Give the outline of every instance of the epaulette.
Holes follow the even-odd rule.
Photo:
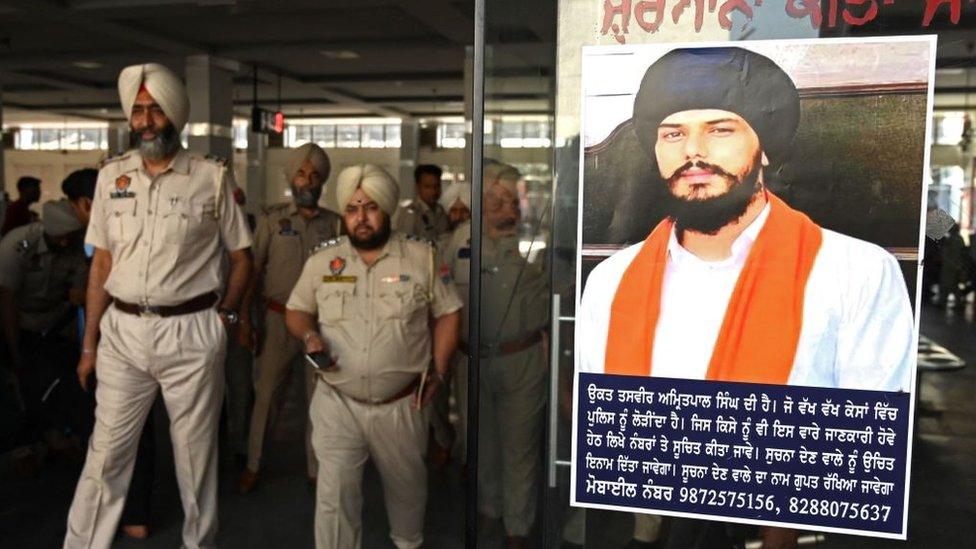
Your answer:
[[[208,154],[203,157],[207,160],[222,166],[228,166],[228,162],[226,158],[211,154]]]
[[[404,237],[408,240],[420,242],[425,243],[431,247],[437,247],[434,241],[411,233],[407,233]]]
[[[312,253],[316,253],[324,250],[338,245],[342,242],[345,237],[341,236],[339,237],[333,238],[322,242],[313,248]]]
[[[262,213],[266,215],[270,215],[278,211],[285,209],[289,206],[289,202],[282,202],[266,206],[262,209]]]
[[[130,151],[122,151],[124,152],[119,152],[113,155],[108,156],[99,163],[99,168],[103,168],[107,165],[128,158]]]

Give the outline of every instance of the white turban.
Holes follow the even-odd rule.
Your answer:
[[[328,156],[324,150],[316,144],[312,143],[306,143],[295,149],[291,154],[286,165],[286,174],[289,184],[292,182],[303,163],[307,160],[311,162],[320,176],[321,182],[327,180],[330,172],[331,166]]]
[[[446,211],[451,209],[457,201],[461,201],[464,205],[470,209],[471,197],[471,191],[470,184],[466,183],[452,183],[446,187],[441,197],[440,202]]]
[[[382,168],[376,165],[367,163],[347,167],[340,172],[337,178],[337,198],[340,211],[346,207],[357,189],[362,188],[366,195],[376,202],[384,212],[391,216],[396,208],[399,195],[399,188],[394,179]]]
[[[78,219],[71,206],[67,200],[47,201],[42,207],[42,220],[44,232],[53,237],[61,237],[84,227]]]
[[[187,122],[189,114],[189,100],[185,85],[174,73],[164,66],[156,63],[148,63],[126,67],[120,72],[118,83],[119,95],[122,108],[127,118],[131,119],[132,108],[139,90],[143,85],[160,106],[179,134]]]

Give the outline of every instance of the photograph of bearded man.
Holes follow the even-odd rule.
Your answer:
[[[908,392],[914,365],[914,320],[906,284],[895,257],[877,245],[825,229],[772,193],[764,180],[771,165],[779,165],[790,151],[800,122],[800,99],[792,78],[770,58],[738,46],[673,49],[649,65],[635,98],[632,122],[637,139],[666,188],[664,204],[667,215],[643,242],[624,248],[596,266],[585,282],[576,323],[578,368],[582,372]]]

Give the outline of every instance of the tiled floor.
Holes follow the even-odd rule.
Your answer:
[[[834,549],[976,547],[976,369],[976,328],[971,313],[924,308],[922,332],[971,365],[957,372],[926,374],[921,383],[921,396],[926,403],[917,415],[911,490],[908,543],[830,534],[820,547]],[[313,546],[313,496],[305,485],[300,412],[294,404],[286,408],[258,490],[244,497],[236,493],[237,468],[226,451],[222,458],[220,500],[220,543],[221,547],[290,549]],[[53,463],[35,480],[16,479],[9,471],[0,469],[0,548],[58,548],[64,531],[64,519],[77,475],[77,467]],[[457,468],[444,475],[431,477],[426,532],[427,547],[462,548],[464,499]],[[141,542],[119,538],[115,547],[147,549],[178,547],[182,516],[168,443],[160,436],[154,511],[154,536]],[[381,488],[375,471],[367,470],[365,486],[364,547],[390,548]],[[626,542],[632,524],[629,517],[605,513],[601,522],[613,534],[590,542],[590,547],[614,547]],[[166,433],[165,418],[159,413],[157,433]],[[552,497],[550,511],[563,506],[559,496]],[[500,532],[485,535],[498,540]]]

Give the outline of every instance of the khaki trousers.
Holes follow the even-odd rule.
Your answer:
[[[183,547],[190,549],[215,547],[217,524],[217,433],[223,386],[223,364],[227,335],[217,312],[211,309],[192,314],[163,318],[128,315],[110,307],[102,318],[96,368],[96,424],[90,440],[87,457],[69,513],[64,548],[109,548],[115,536],[133,469],[139,437],[157,392],[160,388],[169,417],[177,479],[185,516],[182,534]]]
[[[389,522],[391,539],[398,549],[410,549],[422,546],[427,493],[427,472],[424,459],[428,435],[428,411],[413,408],[413,395],[382,405],[369,405],[356,402],[340,394],[326,383],[320,382],[316,385],[310,411],[313,428],[312,441],[323,474],[318,475],[315,522],[316,549],[357,549],[361,547],[362,483],[363,472],[367,459],[372,458],[381,478]]]
[[[480,385],[479,454],[478,474],[480,511],[491,518],[502,518],[508,536],[527,536],[535,520],[540,473],[544,413],[547,399],[547,366],[542,343],[528,349],[508,355],[481,359]]]
[[[252,471],[258,472],[261,465],[262,451],[269,433],[273,431],[278,412],[281,408],[279,401],[289,379],[295,358],[300,356],[303,349],[301,342],[290,335],[287,331],[282,314],[268,310],[265,315],[262,347],[260,355],[255,362],[255,378],[254,383],[255,395],[248,438],[248,460],[247,467]],[[308,478],[313,478],[317,476],[318,467],[311,443],[311,426],[307,419],[307,414],[302,415],[306,418],[305,443]],[[300,367],[304,375],[306,397],[304,409],[308,410],[308,403],[313,392],[316,376],[313,369],[309,367],[303,362]]]

